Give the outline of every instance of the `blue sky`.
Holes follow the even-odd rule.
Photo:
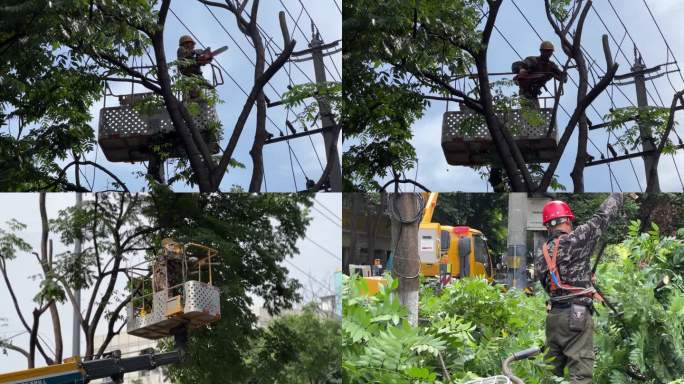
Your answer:
[[[446,102],[435,101],[426,111],[425,116],[413,125],[413,141],[419,161],[417,179],[433,191],[466,191],[479,192],[491,190],[486,180],[470,168],[449,166],[440,147],[442,116],[446,109]],[[651,67],[673,60],[668,58],[666,47],[647,11],[642,0],[612,0],[643,56],[647,66]],[[497,27],[523,57],[537,54],[540,40],[516,9],[511,0],[506,0],[503,5],[497,21]],[[678,60],[684,53],[684,39],[681,34],[681,20],[684,15],[684,2],[680,0],[647,0],[667,39]],[[617,192],[619,184],[624,191],[638,191],[646,186],[642,159],[632,159],[636,177],[628,160],[614,163],[611,167],[618,180],[613,182],[613,187]],[[605,65],[601,42],[601,37],[606,31],[594,12],[590,10],[583,38],[583,45],[600,66],[599,73],[603,73]],[[551,41],[559,48],[559,41],[547,21],[542,0],[515,0],[543,38]],[[489,72],[509,72],[511,62],[518,60],[518,56],[502,38],[499,33],[494,32],[489,51]],[[585,188],[587,192],[610,191],[611,187],[608,166],[588,167],[585,172]],[[659,170],[662,191],[683,191],[672,158],[668,155],[661,158]],[[569,175],[574,164],[577,142],[575,133],[566,150],[557,171],[561,182],[571,191],[572,183]],[[619,42],[625,33],[615,14],[606,0],[594,1],[594,6]],[[646,86],[658,105],[660,101],[655,91],[656,86],[665,104],[669,107],[674,92],[665,76]],[[569,81],[560,103],[570,112],[574,109],[576,98],[576,88]],[[610,99],[604,92],[593,105],[602,117],[610,107]],[[590,138],[605,154],[607,133],[599,131],[591,131]],[[620,53],[615,61],[620,64],[618,74],[630,72],[631,64]],[[633,55],[633,45],[627,36],[621,48],[631,61]],[[614,99],[617,107],[631,106],[616,88]],[[634,86],[624,86],[621,90],[636,103]],[[680,77],[676,73],[669,76],[678,90],[684,86]],[[675,158],[681,171],[684,172],[684,151],[680,151]],[[569,117],[559,110],[558,127],[564,127]],[[591,108],[587,114],[594,123],[602,119]],[[589,153],[598,159],[600,155],[598,150],[589,143]],[[558,49],[556,53],[561,65],[567,57]],[[406,177],[415,178],[416,169],[406,172]],[[617,46],[611,41],[613,56],[617,54]],[[684,136],[684,129],[678,127],[679,136]],[[571,72],[571,76],[577,80],[577,74]],[[681,121],[681,111],[676,118]],[[455,110],[452,102],[449,110]]]
[[[298,240],[299,253],[281,265],[288,270],[289,276],[300,281],[303,286],[301,293],[305,302],[310,300],[314,295],[323,296],[335,291],[334,275],[340,268],[342,242],[341,229],[342,201],[341,194],[318,193],[309,214],[312,220],[306,232],[306,238]],[[4,208],[0,212],[0,228],[7,230],[6,221],[15,218],[27,225],[27,229],[19,235],[36,249],[40,248],[41,225],[38,210],[38,193],[13,194],[9,193],[0,193],[0,202]],[[24,311],[24,316],[30,315],[30,311],[34,306],[33,298],[37,291],[41,279],[32,278],[39,272],[39,265],[30,253],[17,254],[17,259],[8,262],[8,268],[18,300]],[[0,338],[6,339],[15,336],[12,340],[17,345],[27,348],[29,338],[11,304],[11,299],[8,290],[3,280],[0,284],[0,302],[5,306],[0,314],[0,328]],[[47,195],[46,202],[48,218],[55,218],[59,210],[75,204],[75,193],[52,193]],[[62,323],[65,356],[69,356],[71,352],[72,328],[72,305],[68,302],[58,306]],[[0,352],[0,374],[26,368],[26,358],[10,350],[6,356]],[[46,340],[48,345],[54,348],[51,322],[47,314],[41,322],[40,336]],[[68,250],[53,234],[54,254],[58,254]],[[143,254],[131,257],[128,265],[134,265],[143,260]],[[260,298],[253,296],[255,313],[263,302]],[[38,355],[36,366],[44,366],[42,358]],[[83,293],[83,299],[90,297],[90,293]],[[104,333],[104,328],[100,327],[97,334]],[[84,195],[84,200],[89,199],[89,195]],[[122,283],[116,289],[123,289]]]
[[[224,102],[217,107],[219,117],[224,126],[224,139],[222,147],[226,144],[246,98],[239,86],[249,92],[253,82],[253,65],[254,51],[247,39],[238,29],[234,16],[225,10],[212,8],[213,12],[243,50],[249,55],[249,59],[245,56],[204,6],[197,1],[172,1],[172,9],[204,45],[214,48],[227,45],[230,49],[215,59],[235,78],[236,84],[224,73],[225,84],[218,88],[220,99]],[[287,8],[295,20],[299,20],[297,29],[290,15],[286,15],[291,36],[297,41],[295,51],[307,49],[311,35],[311,25],[309,14],[319,29],[325,44],[341,38],[341,14],[335,3],[340,4],[339,0],[281,0],[267,0],[260,3],[259,23],[277,46],[282,49],[283,43],[278,20],[278,12]],[[294,172],[298,190],[305,189],[305,176],[317,181],[322,171],[319,161],[325,167],[325,153],[322,136],[318,135],[291,140],[290,144],[299,162],[293,158]],[[288,146],[285,142],[264,146],[264,160],[266,182],[261,191],[295,191],[295,185],[290,164]],[[249,151],[253,142],[255,127],[255,109],[253,109],[233,157],[245,165],[246,169],[230,170],[223,180],[220,190],[228,190],[233,184],[248,189],[252,167]],[[131,191],[140,190],[145,187],[144,180],[136,174],[146,172],[143,164],[109,163],[99,149],[87,156],[89,160],[96,161],[110,170],[125,182]],[[173,14],[169,14],[165,32],[165,46],[168,61],[175,60],[178,38],[188,32]],[[314,79],[314,69],[311,61],[287,64],[285,69],[291,73],[293,84],[309,83],[307,76]],[[273,120],[267,123],[267,130],[279,136],[278,127],[286,132],[285,121],[287,117],[294,123],[293,112],[288,113],[284,107],[276,107],[268,109],[268,116]],[[288,75],[282,69],[269,83],[274,87],[266,86],[266,95],[272,102],[280,99],[273,88],[282,94],[289,83]],[[341,70],[341,53],[325,58],[327,80],[339,82]],[[92,167],[85,167],[86,177],[96,190],[107,190],[108,178],[103,172],[94,172]],[[99,120],[99,111],[103,104],[102,100],[91,108],[93,118],[92,125],[96,132]],[[130,85],[114,82],[111,86],[115,93],[130,93]],[[178,183],[173,189],[188,192],[190,188]],[[116,105],[117,101],[109,97],[106,106]],[[205,66],[205,77],[210,78],[211,70]],[[72,170],[68,175],[72,181],[74,176]],[[136,92],[144,92],[144,88],[136,88]]]

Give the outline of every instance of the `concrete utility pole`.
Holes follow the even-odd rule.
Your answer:
[[[393,256],[394,260],[394,265],[392,273],[394,277],[399,279],[398,290],[399,300],[409,311],[408,319],[409,323],[415,326],[418,322],[419,277],[420,267],[420,260],[418,250],[418,234],[420,218],[409,223],[405,221],[416,217],[419,213],[416,195],[411,193],[401,193],[397,194],[388,194],[389,201],[388,206],[390,211],[392,236],[392,243],[396,245],[396,250]]]
[[[332,147],[338,144],[333,140],[339,137],[338,133],[339,129],[336,125],[332,117],[332,111],[329,102],[323,97],[315,97],[318,103],[323,131],[323,135],[326,153],[326,158],[333,164],[329,176],[331,191],[339,193],[342,189],[342,177],[339,156],[337,151],[331,151]],[[324,63],[323,42],[321,39],[319,31],[314,31],[309,47],[310,47],[315,71],[315,79],[318,84],[322,84],[327,82]]]
[[[655,162],[656,152],[657,148],[653,139],[652,129],[646,122],[638,121],[640,133],[640,138],[644,154],[642,156],[645,170],[647,185],[646,192],[660,192],[660,187],[657,166],[651,174],[651,167]],[[635,49],[634,54],[635,58],[635,62],[631,68],[631,72],[627,74],[616,76],[615,79],[620,80],[634,78],[634,82],[636,90],[637,102],[639,109],[649,107],[647,95],[646,80],[646,75],[660,71],[660,66],[652,68],[647,68],[640,53]],[[617,85],[624,85],[631,84],[631,82],[624,82]],[[655,76],[648,79],[654,78],[659,76]]]
[[[647,192],[660,192],[660,188],[658,172],[657,168],[651,174],[650,170],[655,161],[656,151],[656,147],[653,139],[651,127],[643,121],[639,121],[640,138],[642,143],[643,151],[647,153],[643,157],[644,165],[646,174],[647,188]],[[635,62],[631,69],[634,76],[638,107],[643,108],[648,107],[647,90],[645,80],[645,72],[647,68],[644,63],[641,54],[635,51]]]
[[[528,286],[528,267],[534,260],[528,260],[542,245],[546,241],[547,231],[543,223],[542,213],[544,204],[550,200],[548,198],[530,197],[525,193],[510,193],[508,208],[508,249],[505,261],[507,268],[506,284],[512,288],[523,289]]]
[[[80,313],[81,301],[81,294],[80,290],[75,290],[74,295],[75,305],[73,311],[72,341],[72,356],[80,356],[80,333],[81,329],[79,319],[81,315]],[[74,255],[78,255],[82,252],[81,236],[77,236],[74,243]],[[82,205],[82,193],[76,193],[76,201],[75,208],[80,209]]]
[[[508,216],[508,230],[506,263],[507,269],[506,283],[508,287],[513,288],[524,289],[527,285],[526,273],[527,265],[527,236],[526,227],[528,214],[527,197],[526,193],[509,193]]]

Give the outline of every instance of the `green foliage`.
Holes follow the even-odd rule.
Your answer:
[[[574,4],[575,7],[577,2],[576,0],[550,0],[549,4],[552,15],[559,21],[565,21],[569,17],[570,13],[570,5]]]
[[[293,303],[300,299],[297,291],[300,286],[299,282],[288,277],[286,268],[281,265],[284,260],[298,252],[296,243],[305,233],[310,221],[308,210],[312,202],[312,196],[305,194],[256,194],[238,193],[205,195],[191,194],[175,194],[164,190],[154,197],[156,210],[153,216],[154,223],[163,229],[157,241],[164,237],[171,237],[180,242],[192,241],[216,248],[219,252],[218,263],[213,270],[214,285],[221,289],[221,320],[210,327],[194,330],[189,341],[188,362],[169,368],[169,376],[178,383],[223,382],[230,376],[231,381],[240,382],[251,377],[251,372],[246,363],[255,332],[256,319],[250,307],[254,296],[261,297],[267,310],[274,314],[291,307]]]
[[[410,142],[413,136],[411,125],[423,115],[424,110],[429,104],[421,95],[424,91],[419,81],[408,73],[409,68],[446,77],[448,71],[453,76],[466,73],[466,69],[471,61],[465,52],[434,37],[431,33],[445,34],[457,43],[464,42],[475,45],[478,35],[478,21],[480,14],[476,7],[484,3],[479,0],[437,1],[397,0],[388,1],[356,0],[343,2],[344,11],[343,38],[345,42],[343,74],[344,80],[342,117],[344,128],[344,140],[351,142],[343,157],[345,176],[345,190],[375,190],[379,187],[374,180],[377,176],[383,177],[393,170],[399,172],[413,167],[416,159],[415,151]],[[444,90],[437,88],[436,93],[445,94]]]
[[[26,229],[26,225],[13,219],[6,222],[7,230],[0,228],[0,258],[2,262],[16,258],[17,252],[28,252],[31,250],[31,246],[16,233]]]
[[[308,130],[319,118],[319,102],[324,102],[330,107],[333,114],[333,119],[338,120],[334,117],[338,116],[341,108],[342,84],[339,82],[332,82],[320,83],[309,83],[291,86],[283,95],[283,102],[290,107],[303,107],[301,111],[296,114],[296,120],[299,124],[302,130]],[[307,103],[307,99],[314,98],[316,102]]]
[[[639,125],[650,127],[654,141],[653,143],[656,147],[660,145],[660,138],[663,136],[667,128],[670,112],[670,108],[647,106],[649,107],[628,107],[613,109],[604,117],[610,125],[606,128],[612,132],[625,127],[625,131],[616,132],[617,143],[628,148],[633,148],[641,143],[641,135]],[[674,153],[675,150],[673,142],[668,138],[663,149],[664,154]]]
[[[16,130],[3,129],[0,133],[0,183],[5,191],[46,190],[63,190],[69,186],[54,179],[60,170],[61,161],[73,156],[81,158],[95,146],[94,130],[89,126],[92,119],[89,109],[102,93],[102,67],[89,57],[90,49],[98,51],[98,55],[110,55],[125,63],[129,56],[141,56],[149,38],[129,25],[139,25],[151,31],[155,29],[153,8],[155,1],[130,0],[102,3],[91,12],[90,2],[81,0],[57,1],[30,1],[9,0],[3,3],[3,21],[0,25],[0,127],[7,122],[21,122]],[[120,68],[113,68],[107,76],[126,75]],[[128,23],[119,22],[116,16],[122,16]]]
[[[436,382],[435,363],[435,356],[446,348],[446,341],[431,335],[420,328],[412,327],[408,324],[406,310],[401,306],[392,290],[396,289],[398,281],[387,275],[389,282],[388,286],[381,286],[379,293],[371,297],[361,295],[367,288],[365,281],[354,276],[345,279],[343,290],[342,353],[343,379],[345,383],[423,383]]]
[[[317,314],[317,309],[314,304],[305,307],[301,314],[289,314],[275,319],[268,324],[267,328],[260,330],[254,340],[248,359],[247,364],[252,373],[247,382],[251,384],[270,383],[310,384],[341,383],[340,322]]]
[[[406,311],[391,292],[398,284],[388,276],[391,285],[372,297],[363,296],[365,281],[354,276],[346,280],[343,295],[343,375],[351,382],[391,382],[395,383],[446,382],[445,377],[434,352],[440,352],[452,380],[457,381],[499,374],[501,360],[510,353],[535,345],[541,346],[545,339],[545,294],[527,295],[517,290],[505,292],[481,279],[463,279],[455,281],[437,294],[426,284],[420,292],[420,327],[410,327],[406,320]],[[608,299],[618,307],[620,314],[615,316],[607,307],[596,304],[594,344],[596,355],[593,379],[595,383],[679,383],[684,373],[684,229],[678,231],[678,236],[663,236],[654,224],[647,233],[639,233],[640,222],[630,222],[620,239],[615,238],[608,251],[615,256],[600,265],[597,274],[598,284]],[[527,383],[561,382],[561,378],[553,377],[541,356],[533,360],[516,363],[513,371]],[[433,353],[411,354],[409,344],[421,339],[430,340],[425,350]],[[410,376],[406,371],[423,373],[421,377]],[[663,284],[665,275],[670,283]],[[538,285],[534,291],[543,292]]]
[[[642,383],[663,383],[681,379],[684,374],[684,238],[662,236],[655,224],[648,233],[637,233],[641,223],[634,221],[629,228],[629,237],[615,248],[618,259],[600,266],[597,275],[601,286],[610,300],[618,305],[621,315],[614,315],[604,308],[599,308],[596,331],[595,344],[600,352],[596,360],[595,378],[597,382]],[[671,282],[665,286],[660,285],[666,275]]]

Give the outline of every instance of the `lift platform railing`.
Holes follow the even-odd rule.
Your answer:
[[[117,94],[111,89],[109,82],[105,82],[103,107],[100,111],[98,135],[98,142],[108,160],[114,162],[142,162],[156,159],[163,153],[165,157],[172,158],[185,157],[185,145],[176,132],[167,110],[163,105],[156,108],[147,108],[143,111],[135,107],[142,102],[161,97],[152,92],[136,92],[135,83],[131,81],[130,93]],[[215,127],[219,120],[215,107],[200,98],[191,101],[199,103],[200,113],[193,118],[194,125],[198,127],[202,136],[207,143],[211,153],[215,154],[219,152],[218,137]],[[224,83],[222,71],[211,63],[212,75],[210,84],[207,80],[207,89],[202,88],[200,92],[208,92],[217,86]],[[133,69],[154,76],[154,66],[140,66]],[[108,96],[119,100],[119,106],[107,106]],[[190,102],[181,92],[176,92],[175,97],[183,103]]]
[[[510,130],[517,145],[520,149],[526,162],[531,163],[542,163],[552,161],[556,155],[558,138],[555,123],[551,124],[553,110],[549,105],[550,100],[552,108],[561,90],[557,79],[553,78],[553,95],[539,97],[536,106],[530,100],[520,97],[521,108],[500,111],[495,114],[503,124]],[[441,145],[447,161],[450,165],[477,166],[497,164],[501,162],[496,151],[487,125],[484,120],[483,116],[470,109],[463,103],[459,103],[460,107],[458,111],[448,111],[448,105],[443,117]],[[492,76],[516,75],[513,72],[488,74]],[[548,77],[552,73],[540,73],[535,75]],[[458,78],[475,77],[477,75],[465,75]],[[539,103],[540,99],[543,103],[543,108]]]
[[[156,265],[150,286],[154,287],[153,292],[146,292],[144,288],[146,278],[142,279],[143,288],[141,294],[134,296],[128,306],[128,334],[153,339],[169,336],[170,330],[181,325],[194,329],[220,319],[220,290],[213,286],[213,260],[219,252],[215,249],[201,244],[193,243],[180,244],[171,240],[164,245],[158,257],[166,257],[162,264]],[[169,263],[176,263],[180,270],[179,276],[170,276]],[[161,277],[162,281],[155,281]]]

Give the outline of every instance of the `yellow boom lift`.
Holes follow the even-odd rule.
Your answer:
[[[456,226],[444,225],[432,221],[435,208],[439,197],[439,192],[423,193],[427,201],[420,224],[418,236],[418,251],[421,265],[420,274],[425,277],[438,278],[441,284],[446,284],[453,278],[481,276],[493,281],[495,273],[492,259],[489,253],[486,238],[482,232],[468,226]],[[364,279],[368,285],[368,294],[373,295],[378,292],[380,284],[384,284],[385,280],[382,276],[370,276],[371,268],[365,268]]]
[[[121,351],[112,351],[100,359],[82,361],[77,357],[65,359],[64,363],[43,367],[13,372],[0,375],[0,384],[84,384],[96,379],[109,378],[111,383],[123,383],[124,375],[131,372],[150,370],[160,366],[179,363],[185,360],[188,330],[208,325],[220,320],[220,290],[213,286],[212,273],[212,259],[218,255],[217,250],[200,244],[192,243],[181,244],[169,239],[164,239],[155,263],[153,281],[150,285],[154,287],[153,292],[148,293],[144,291],[138,296],[134,297],[128,305],[127,328],[129,334],[154,340],[170,336],[174,337],[174,350],[168,352],[156,353],[152,350],[142,350],[139,356],[122,357]],[[179,267],[173,271],[173,265]]]

